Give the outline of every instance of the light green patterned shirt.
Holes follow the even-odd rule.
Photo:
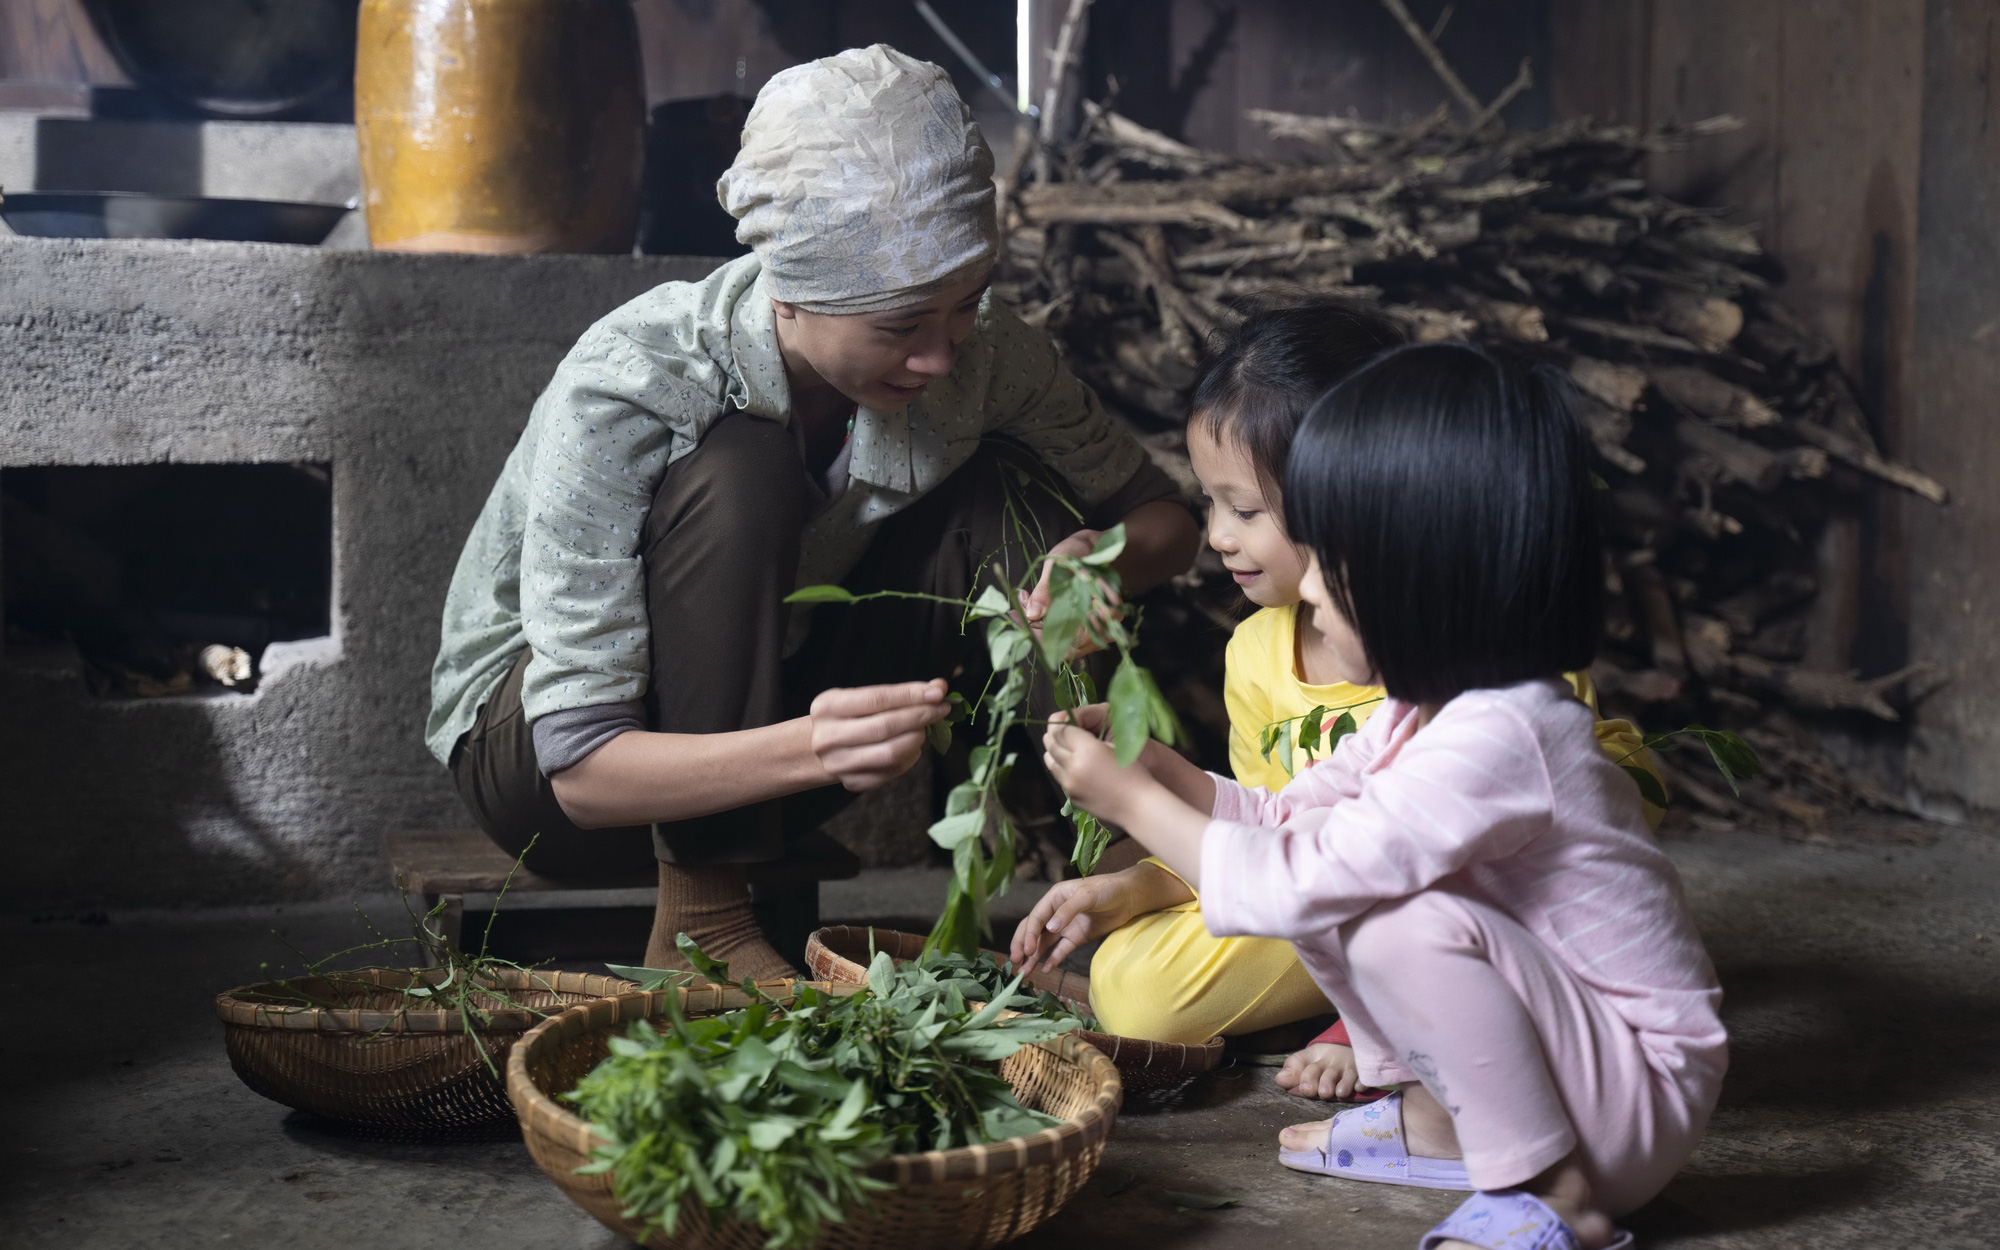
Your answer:
[[[726,264],[698,283],[665,283],[610,313],[581,337],[538,400],[463,549],[446,601],[425,741],[443,762],[524,647],[532,649],[521,696],[529,722],[554,711],[627,703],[645,696],[649,683],[650,638],[639,544],[643,523],[667,465],[693,451],[707,428],[731,409],[788,424],[791,404],[771,307],[754,253]],[[1052,342],[988,295],[952,372],[898,414],[858,411],[844,487],[805,526],[797,585],[839,581],[852,569],[882,521],[912,504],[973,455],[983,435],[1004,434],[1022,442],[1065,479],[1086,505],[1105,500],[1138,473],[1146,454],[1060,362]]]

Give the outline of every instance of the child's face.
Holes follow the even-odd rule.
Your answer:
[[[1302,599],[1312,607],[1312,628],[1320,634],[1326,651],[1333,659],[1335,669],[1341,680],[1357,686],[1371,686],[1379,684],[1361,641],[1351,623],[1337,608],[1326,586],[1316,555],[1309,554],[1300,589]]]
[[[1248,599],[1263,607],[1284,607],[1298,602],[1308,555],[1288,539],[1283,526],[1281,500],[1267,497],[1248,451],[1233,440],[1217,440],[1204,425],[1190,424],[1187,444],[1194,471],[1210,504],[1206,537]]]

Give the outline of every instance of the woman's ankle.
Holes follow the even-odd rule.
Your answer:
[[[754,915],[743,865],[687,865],[662,862],[659,866],[659,889],[653,928],[646,953],[646,967],[684,969],[690,967],[678,949],[677,938],[684,932],[708,957],[728,963],[732,981],[748,977],[765,980],[799,976],[797,970],[770,945]]]

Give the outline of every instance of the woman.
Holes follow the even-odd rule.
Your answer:
[[[1124,522],[1129,542],[1117,566],[1129,587],[1142,591],[1188,566],[1198,531],[1166,478],[1058,360],[1052,344],[986,293],[998,246],[991,155],[943,71],[878,44],[784,71],[761,91],[718,193],[752,252],[697,283],[668,283],[613,312],[582,337],[539,400],[463,551],[447,601],[427,738],[483,829],[512,854],[537,839],[527,864],[546,875],[593,877],[657,858],[660,896],[646,964],[680,967],[672,940],[683,931],[741,975],[790,975],[751,915],[744,866],[781,858],[787,838],[817,826],[847,792],[881,786],[918,760],[925,727],[944,715],[944,681],[965,652],[956,613],[899,601],[805,612],[780,602],[796,585],[829,582],[963,595],[1002,545],[1001,460],[1032,455],[1062,482],[1085,520],[1057,549],[1087,551],[1102,526]],[[1026,605],[1031,620],[1047,608],[1042,587]]]

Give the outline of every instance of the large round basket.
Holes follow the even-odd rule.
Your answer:
[[[632,982],[608,976],[506,969],[500,973],[507,997],[480,1004],[492,1019],[468,1034],[462,1012],[439,1009],[404,1009],[403,987],[438,982],[446,974],[439,969],[375,970],[244,986],[216,996],[216,1011],[224,1025],[228,1053],[235,1072],[253,1091],[297,1109],[337,1120],[383,1128],[434,1131],[466,1129],[508,1120],[513,1114],[502,1079],[509,1051],[530,1028],[569,1006],[637,989]],[[301,1006],[300,997],[343,1006]]]
[[[817,1250],[984,1250],[1022,1235],[1057,1211],[1094,1172],[1123,1095],[1117,1071],[1106,1057],[1070,1034],[1017,1051],[999,1066],[1023,1104],[1066,1121],[1038,1134],[985,1145],[889,1157],[868,1172],[896,1187],[872,1194],[872,1207],[849,1208],[844,1222],[825,1226]],[[638,1019],[662,1016],[666,990],[626,995],[573,1008],[535,1027],[509,1056],[507,1087],[531,1154],[565,1194],[609,1229],[638,1241],[643,1228],[625,1216],[614,1192],[614,1174],[576,1175],[607,1142],[557,1097],[571,1089],[610,1052],[606,1042]],[[769,1236],[760,1227],[722,1220],[710,1224],[698,1207],[684,1213],[671,1237],[655,1230],[642,1244],[660,1250],[761,1250]],[[689,1017],[745,1006],[746,996],[734,987],[701,986],[677,991]],[[766,991],[779,997],[806,982],[763,982]],[[857,987],[819,985],[837,994]]]
[[[1127,1090],[1154,1090],[1176,1087],[1221,1063],[1225,1045],[1220,1035],[1198,1045],[1154,1041],[1084,1030],[1076,1035],[1108,1056],[1117,1067]],[[808,940],[807,960],[811,974],[822,980],[839,983],[864,982],[872,951],[885,951],[898,961],[917,958],[925,942],[922,936],[900,931],[857,926],[828,926],[815,931]],[[1044,969],[1030,975],[1026,983],[1036,990],[1048,992],[1079,1009],[1090,1010],[1088,977],[1059,969]]]

